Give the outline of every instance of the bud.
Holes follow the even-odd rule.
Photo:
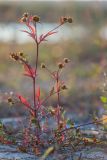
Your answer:
[[[64,64],[62,63],[58,63],[59,70],[60,68],[61,70],[64,66]]]
[[[71,17],[68,18],[68,23],[72,23],[73,21]]]
[[[28,13],[24,13],[23,16],[24,17],[28,18],[26,17],[28,17]]]
[[[33,21],[35,22],[39,22],[40,20],[40,18],[36,15],[34,16],[33,17]]]
[[[69,63],[70,60],[68,58],[64,58],[64,62],[67,63]]]
[[[64,90],[68,89],[67,88],[66,84],[65,86],[64,84],[61,88]]]
[[[41,68],[46,68],[46,66],[43,62],[41,65]]]

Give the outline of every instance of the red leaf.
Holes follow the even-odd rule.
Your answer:
[[[49,36],[53,34],[57,33],[57,31],[53,32],[50,32],[46,35]]]
[[[29,36],[33,38],[34,40],[35,38],[35,34],[29,32],[25,30],[20,30],[23,32],[27,33],[28,35]]]
[[[30,15],[27,19],[26,23],[25,23],[27,27],[28,27],[30,31],[29,32],[25,30],[22,30],[22,32],[24,32],[28,34],[28,35],[34,39],[35,39],[36,35],[36,29],[32,22],[33,17],[31,16]]]
[[[21,95],[17,95],[17,96],[22,104],[23,104],[27,107],[29,108],[30,106],[29,102],[22,96]]]
[[[23,32],[27,33],[29,36],[31,33],[25,30],[20,30]]]
[[[25,65],[24,66],[25,71],[24,75],[29,77],[33,77],[32,78],[36,76],[35,68],[34,70],[31,66]]]
[[[29,24],[28,26],[29,28],[33,35],[34,34],[35,36],[36,31],[34,26],[33,28],[33,26]]]
[[[40,42],[44,41],[48,41],[46,39],[47,37],[56,33],[57,33],[57,31],[55,32],[48,32],[48,33],[44,35],[42,34],[39,38]]]
[[[39,86],[36,92],[36,97],[39,101],[40,95],[40,88]]]

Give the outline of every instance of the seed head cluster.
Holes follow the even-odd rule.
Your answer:
[[[39,22],[40,21],[40,17],[36,15],[33,16],[33,21],[35,22]]]
[[[24,13],[20,21],[24,23],[26,23],[30,16],[29,15],[28,13]],[[40,17],[36,15],[33,16],[31,16],[32,18],[32,20],[30,21],[35,22],[39,22],[40,21]]]
[[[62,63],[58,63],[59,70],[60,68],[61,70],[64,66],[64,64]]]
[[[41,65],[41,68],[46,68],[46,66],[43,62]]]
[[[71,17],[61,17],[61,23],[63,24],[67,22],[70,23],[74,22],[73,21]]]
[[[61,88],[63,89],[61,90],[66,90],[67,88],[68,87],[64,84],[64,86],[63,84]]]
[[[70,61],[70,59],[66,58],[64,58],[64,63],[69,63]]]
[[[11,53],[10,56],[13,60],[18,61],[19,59],[19,55],[16,53]]]
[[[11,58],[15,61],[19,61],[20,63],[22,59],[23,62],[23,60],[27,62],[26,58],[25,57],[23,52],[20,52],[16,53],[10,53],[10,58]]]

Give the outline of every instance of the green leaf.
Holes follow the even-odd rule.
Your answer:
[[[103,96],[100,97],[100,98],[102,102],[103,103],[107,103],[107,97]]]
[[[66,113],[65,109],[62,114],[62,118],[64,119]]]
[[[37,120],[34,118],[30,121],[34,124],[37,124]]]
[[[67,125],[71,126],[69,127],[74,127],[74,124],[71,119],[68,119],[67,121]]]

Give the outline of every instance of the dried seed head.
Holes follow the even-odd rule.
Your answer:
[[[63,24],[67,22],[67,17],[61,17],[60,20],[61,24]]]
[[[68,89],[67,88],[67,86],[66,85],[62,85],[61,89],[62,88],[64,90]]]
[[[72,23],[73,21],[71,17],[68,18],[68,23]]]
[[[11,97],[8,97],[8,103],[14,102],[13,101]]]
[[[14,103],[13,99],[10,97],[8,99],[8,103],[11,105],[15,104]]]
[[[41,65],[41,68],[46,68],[46,66],[43,62]]]
[[[24,55],[24,53],[23,52],[19,52],[19,54],[22,58]]]
[[[10,57],[16,61],[20,60],[19,59],[19,56],[17,54],[13,53],[9,55],[11,56]]]
[[[64,64],[62,63],[58,63],[59,70],[60,68],[61,70],[64,66]]]
[[[27,22],[27,17],[22,17],[20,21],[24,23]]]
[[[34,16],[33,17],[33,21],[35,22],[39,22],[40,20],[40,18],[36,15]]]
[[[67,17],[63,17],[63,21],[66,22],[67,22]]]
[[[24,13],[23,16],[24,17],[26,17],[27,18],[29,14],[28,13]]]
[[[69,63],[70,60],[68,58],[64,58],[64,62],[67,63]]]

